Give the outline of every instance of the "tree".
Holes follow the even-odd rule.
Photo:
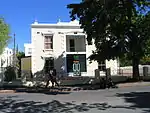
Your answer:
[[[25,53],[21,51],[19,51],[19,53],[18,51],[16,55],[18,59],[20,59],[24,57],[25,57]]]
[[[144,16],[138,15],[138,17],[136,18],[134,23],[133,24],[135,28],[134,27],[134,32],[131,34],[133,34],[137,37],[135,37],[138,42],[135,43],[135,42],[134,41],[136,40],[130,40],[129,44],[131,47],[132,42],[133,43],[135,44],[133,45],[138,45],[136,46],[135,47],[136,54],[138,54],[139,58],[139,63],[142,64],[148,64],[150,61],[150,38],[149,34],[150,34],[148,30],[150,30],[150,25],[148,21],[150,20],[150,13],[148,13]],[[122,57],[120,59],[121,63],[123,66],[127,65],[131,65],[132,62],[131,61],[132,58],[129,57],[132,57],[132,53],[131,52],[129,52],[134,50],[130,50],[128,53],[129,54],[126,54]],[[133,48],[128,48],[131,49]]]
[[[130,66],[132,65],[132,61],[127,58],[127,55],[122,56],[124,57],[119,58],[119,63],[121,67]]]
[[[149,14],[146,9],[147,8],[149,4],[148,0],[82,0],[82,2],[78,4],[69,4],[67,7],[71,9],[70,13],[71,13],[70,17],[71,17],[73,21],[74,19],[79,18],[80,24],[81,24],[81,28],[83,28],[87,35],[87,38],[88,44],[92,44],[92,39],[95,39],[94,43],[96,47],[96,49],[90,57],[91,60],[95,60],[99,62],[108,59],[108,60],[117,58],[118,57],[124,57],[125,54],[128,59],[132,60],[133,72],[133,78],[138,80],[139,76],[139,67],[138,67],[140,60],[144,55],[147,47],[147,41],[148,43],[150,33],[148,32],[150,29],[150,25],[149,21],[150,17]]]
[[[6,24],[3,18],[0,18],[0,55],[3,51],[3,49],[7,44],[10,38],[9,34],[10,32],[9,26]]]
[[[143,65],[150,65],[150,40],[148,40],[147,43],[146,47],[147,46],[145,49],[145,53],[144,55],[140,60],[140,64]],[[120,63],[119,63],[121,67],[127,66],[131,66],[132,65],[132,61],[126,57],[128,56],[126,55],[122,56],[124,57],[119,58]]]
[[[20,51],[19,52],[18,51],[16,55],[18,60],[17,67],[19,67],[18,74],[20,77],[21,75],[21,58],[24,58],[25,57],[25,53]]]

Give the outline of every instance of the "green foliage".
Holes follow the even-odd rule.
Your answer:
[[[120,59],[119,57],[119,61],[120,67],[131,66],[132,65],[132,61],[127,58],[127,55],[122,56]]]
[[[10,81],[17,79],[16,78],[15,68],[10,66],[9,65],[6,69],[6,71],[4,73],[5,77],[5,81],[9,82]]]
[[[128,57],[125,56],[123,57],[122,57],[119,59],[120,63],[119,63],[121,67],[130,66],[132,65],[132,61],[126,58]],[[140,59],[140,63],[138,64],[145,65],[150,65],[150,57],[146,56],[144,56],[144,57]]]
[[[16,54],[18,60],[17,67],[19,67],[18,74],[20,77],[21,75],[21,58],[24,58],[25,57],[25,53],[20,51]]]
[[[20,51],[16,54],[18,59],[20,59],[24,57],[25,57],[25,53],[21,51]]]
[[[83,28],[87,35],[87,40],[89,44],[92,44],[92,38],[93,40],[94,38],[95,42],[96,49],[90,57],[91,60],[95,60],[99,62],[108,59],[108,60],[117,58],[117,57],[121,58],[125,56],[126,54],[127,59],[131,60],[132,61],[133,69],[133,75],[135,76],[139,76],[138,63],[139,65],[140,60],[145,54],[148,40],[150,40],[150,21],[150,15],[147,11],[147,7],[149,6],[149,1],[147,0],[93,0],[82,0],[82,2],[78,4],[71,4],[67,7],[71,9],[71,15],[72,20],[79,18],[80,24],[81,24],[81,28]],[[142,15],[144,13],[147,15]]]
[[[129,48],[129,49],[133,49],[134,50],[129,50],[127,54],[120,58],[121,67],[122,66],[132,65],[132,62],[131,61],[133,52],[135,51],[137,56],[138,56],[140,61],[138,62],[141,64],[150,64],[150,31],[149,33],[150,27],[150,22],[149,24],[150,18],[150,13],[145,14],[147,15],[141,16],[143,15],[138,15],[135,20],[134,25],[135,29],[134,27],[134,32],[131,34],[134,34],[136,37],[131,40],[130,38],[129,47],[131,47],[133,48]],[[136,41],[138,42],[135,42]],[[132,46],[133,44],[133,47]]]
[[[2,52],[4,47],[7,45],[10,38],[9,34],[10,32],[9,26],[6,24],[3,18],[0,18],[0,55]]]

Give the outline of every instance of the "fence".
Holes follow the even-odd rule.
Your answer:
[[[40,71],[33,75],[32,76],[31,70],[22,70],[21,75],[21,79],[24,81],[45,81],[47,79],[46,76],[45,76],[43,71]],[[133,73],[132,68],[132,66],[127,66],[129,67],[119,67],[119,68],[115,70],[111,70],[111,75],[114,76],[124,76],[131,77]],[[150,76],[150,65],[140,65],[139,68],[140,77],[141,76],[145,75],[143,73],[143,67],[147,67],[148,69],[148,76]],[[4,80],[4,73],[6,69],[7,68],[0,68],[0,80],[1,82],[3,78]],[[61,79],[65,77],[66,79],[66,74],[65,74],[61,72],[57,72],[57,77],[58,75],[59,79]],[[105,73],[101,73],[100,76],[105,76]]]
[[[127,66],[129,67],[119,67],[118,69],[112,70],[111,71],[111,75],[114,76],[126,76],[131,77],[133,73],[132,66]],[[33,78],[39,81],[42,81],[46,79],[43,71],[38,72],[33,75],[32,76],[31,71],[22,71],[22,78],[26,79],[27,80],[33,80]],[[140,76],[143,76],[143,68],[146,67],[148,68],[148,75],[150,75],[150,65],[141,65],[140,64],[139,69]],[[57,72],[57,76],[60,78],[66,77],[64,76],[67,75],[61,72]],[[105,72],[100,72],[100,76],[105,76]]]
[[[118,70],[118,75],[125,76],[132,76],[133,72],[133,70],[132,66],[128,66],[126,67],[120,67]],[[147,67],[148,70],[147,71],[148,76],[150,76],[150,65],[139,65],[139,72],[140,76],[144,76],[143,72],[144,74],[144,69],[143,71],[144,67]]]

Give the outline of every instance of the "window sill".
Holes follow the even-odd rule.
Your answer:
[[[43,52],[52,51],[54,50],[52,49],[44,49]]]

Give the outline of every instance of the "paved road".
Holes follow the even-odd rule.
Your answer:
[[[148,87],[136,87],[128,88],[103,90],[91,91],[86,91],[74,92],[66,94],[59,94],[55,95],[49,94],[42,94],[30,93],[0,94],[0,113],[80,113],[78,112],[87,113],[150,113],[150,86],[146,86]]]

